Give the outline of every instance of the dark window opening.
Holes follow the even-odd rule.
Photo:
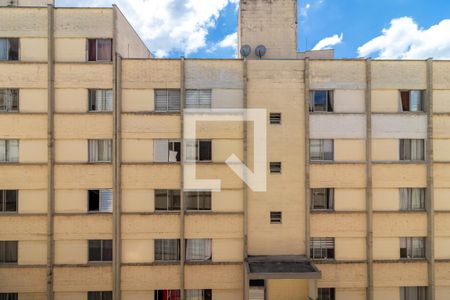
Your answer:
[[[270,212],[270,223],[273,224],[281,224],[282,222],[282,212],[276,211],[272,211],[274,212]]]
[[[315,90],[317,91],[312,91],[310,95],[310,112],[333,112],[334,109],[333,92],[332,90]]]
[[[270,124],[281,124],[281,113],[270,113]]]
[[[180,210],[180,191],[178,190],[155,190],[155,210],[158,211],[176,211]]]
[[[108,261],[112,261],[112,240],[90,240],[88,241],[89,247],[89,261],[92,262]]]
[[[18,204],[18,191],[16,190],[0,190],[0,213],[4,213],[17,212]]]

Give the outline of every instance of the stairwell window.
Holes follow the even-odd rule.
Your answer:
[[[112,141],[110,140],[90,140],[88,141],[89,153],[89,162],[111,162],[112,158]]]
[[[154,252],[155,261],[158,262],[178,262],[180,259],[180,240],[178,239],[158,239],[154,241],[154,246],[155,254]]]
[[[18,191],[16,190],[0,190],[0,214],[5,213],[16,213],[18,208]]]
[[[180,209],[180,191],[178,190],[155,190],[155,211],[179,211]]]
[[[113,91],[111,90],[99,89],[92,89],[88,91],[89,97],[89,111],[92,112],[112,112]]]
[[[270,113],[270,124],[281,124],[281,113]]]
[[[89,292],[88,293],[88,300],[112,300],[112,291],[91,291]]]
[[[399,149],[400,151],[399,156],[401,161],[423,161],[425,158],[425,141],[422,139],[400,139],[399,145]]]
[[[189,90],[186,90],[186,96],[185,94],[186,99],[185,108],[194,108],[207,109],[211,108],[212,97],[212,93],[211,89],[193,89]]]
[[[106,61],[104,62],[112,61],[112,39],[88,39],[88,61]]]
[[[201,211],[210,211],[211,209],[211,200],[212,196],[210,191],[190,191],[185,193],[186,205],[186,210]]]
[[[330,188],[320,188],[316,189],[311,189],[311,210],[314,211],[329,211],[334,209],[334,189]]]
[[[425,238],[423,237],[404,237],[400,238],[400,258],[405,259],[418,259],[425,258]]]
[[[334,107],[333,92],[332,90],[314,90],[316,91],[311,91],[310,96],[310,112],[332,112],[334,111]]]
[[[0,61],[18,61],[19,59],[19,47],[20,43],[18,38],[0,38]]]
[[[210,261],[212,258],[212,240],[210,239],[189,239],[187,240],[186,241],[186,261],[192,262],[195,261]]]
[[[273,174],[280,174],[282,169],[282,163],[280,162],[271,162],[269,163],[270,173]]]
[[[0,293],[0,300],[18,300],[18,293]]]
[[[112,261],[112,240],[90,240],[88,241],[89,253],[89,262],[105,262]]]
[[[112,189],[103,189],[101,190],[89,190],[88,193],[88,211],[91,212],[112,212]]]
[[[310,243],[310,257],[313,259],[334,259],[335,255],[335,242],[334,238],[328,237],[322,238],[324,237],[319,237],[321,238],[311,238]]]
[[[0,89],[0,112],[18,112],[19,110],[19,90],[17,89]]]
[[[188,300],[212,300],[212,290],[210,289],[188,289],[186,290],[185,291],[185,299]]]
[[[318,288],[318,300],[335,300],[335,288]]]
[[[400,210],[405,211],[424,210],[425,208],[425,189],[423,188],[401,188],[400,191]]]
[[[409,90],[407,91],[400,91],[400,111],[403,112],[416,112],[423,111],[423,107],[424,91],[420,90]]]
[[[212,159],[212,141],[210,140],[189,140],[185,142],[185,148],[186,146],[185,153],[186,161],[189,162],[193,162],[198,161],[196,162],[205,161],[211,161]]]
[[[18,261],[18,241],[0,241],[0,264],[16,264]]]
[[[168,162],[173,163],[180,162],[181,156],[181,142],[177,140],[154,140],[154,162]]]
[[[333,161],[334,159],[334,141],[330,139],[314,139],[310,140],[310,160],[313,161]]]
[[[281,224],[282,222],[282,212],[278,211],[271,211],[270,214],[270,224]]]
[[[410,286],[408,287],[401,287],[400,290],[400,300],[427,300],[427,287],[415,286]]]
[[[3,140],[0,140],[0,163],[3,162],[18,162],[19,158],[19,140],[7,139]]]
[[[180,90],[178,89],[155,89],[155,111],[158,112],[179,112],[180,110]]]

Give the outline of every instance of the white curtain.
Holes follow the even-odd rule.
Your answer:
[[[92,162],[106,162],[111,161],[111,153],[112,149],[111,144],[111,140],[89,140],[89,161]]]
[[[211,254],[212,246],[211,239],[191,239],[186,241],[186,260],[189,261],[206,261],[211,259]]]
[[[185,291],[185,296],[186,300],[203,300],[203,290],[194,290],[190,289]]]
[[[112,90],[96,90],[96,96],[95,103],[97,111],[112,111]]]

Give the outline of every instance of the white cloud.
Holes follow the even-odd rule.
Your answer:
[[[339,44],[342,43],[343,39],[343,33],[342,33],[339,35],[335,34],[335,35],[328,37],[325,38],[320,41],[314,46],[312,50],[319,50],[330,49],[331,47]]]
[[[223,40],[218,43],[218,46],[221,48],[226,48],[230,47],[236,49],[237,47],[237,32],[236,32],[226,36]]]
[[[311,7],[311,4],[310,3],[306,3],[305,5],[301,7],[300,11],[300,15],[303,17],[307,17],[308,15],[308,13]]]
[[[117,4],[124,14],[146,43],[154,54],[159,57],[167,57],[172,50],[177,50],[183,52],[186,56],[208,45],[206,39],[209,29],[214,27],[222,9],[230,3],[234,5],[238,4],[239,0],[87,0],[81,1],[61,0],[57,0],[55,4],[63,6],[109,6],[113,3]]]
[[[359,56],[367,57],[372,54],[376,54],[378,58],[385,59],[424,59],[432,57],[438,59],[450,59],[450,19],[445,19],[427,29],[419,28],[416,22],[411,17],[404,17],[391,20],[390,27],[382,30],[382,34],[358,48],[358,52]]]

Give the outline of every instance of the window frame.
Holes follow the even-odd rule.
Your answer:
[[[185,140],[184,143],[184,156],[185,162],[190,163],[194,163],[192,162],[199,163],[197,162],[205,163],[212,162],[212,158],[213,154],[212,152],[213,148],[213,143],[212,139],[198,139],[194,140]],[[200,159],[201,157],[201,143],[209,143],[209,152],[210,158],[208,159]],[[195,148],[195,157],[194,159],[188,158],[188,154],[191,152],[187,150],[188,147],[192,147],[192,144]]]
[[[155,89],[154,92],[154,111],[157,113],[180,113],[181,109],[181,90],[179,89],[167,89],[161,88],[163,89]],[[157,97],[158,97],[157,93],[163,91],[167,92],[166,93],[165,97],[166,109],[164,110],[158,110],[157,107]],[[178,96],[177,102],[178,106],[177,110],[171,110],[170,107],[170,92],[177,92]]]
[[[0,139],[0,142],[4,142],[5,147],[4,145],[5,160],[0,160],[0,164],[17,163],[19,163],[20,147],[20,140],[18,139]],[[9,153],[12,152],[11,149],[11,144],[12,142],[16,142],[17,144],[17,148],[16,146],[17,152],[15,156],[14,156],[12,160],[9,159]]]
[[[400,211],[424,211],[425,209],[426,193],[426,188],[399,188],[400,198]],[[413,207],[414,205],[414,192],[416,191],[420,192],[420,207],[418,208]],[[406,196],[406,199],[403,198]]]
[[[112,193],[113,193],[112,189],[91,189],[87,190],[87,201],[88,213],[92,214],[107,213],[112,213],[113,211],[112,202],[113,204],[113,197]],[[98,210],[91,210],[90,207],[91,197],[90,199],[91,193],[91,192],[95,192],[98,191]],[[103,196],[102,195],[108,193],[112,194],[111,195],[111,199],[109,204],[110,210],[102,210],[102,199],[106,199],[101,197]]]
[[[91,263],[108,263],[112,262],[113,254],[113,249],[112,240],[104,240],[99,239],[95,240],[88,240],[88,262]],[[93,243],[94,242],[100,242],[100,260],[91,260],[91,243]],[[104,256],[108,256],[107,252],[106,254],[105,252],[107,248],[104,246],[105,242],[110,242],[111,244],[111,259],[104,258]]]
[[[170,290],[166,289],[167,290],[154,290],[154,300],[163,300],[170,299],[177,300],[181,300],[181,290],[177,289]],[[168,295],[166,296],[171,298],[165,298],[164,295],[160,296],[157,294],[161,293],[162,291],[162,293],[167,292],[171,294],[173,293],[176,295]]]
[[[113,111],[114,94],[112,89],[88,89],[88,112],[91,113],[109,113]],[[109,107],[108,109],[101,109],[103,110],[96,109],[94,110],[92,109],[93,105],[93,101],[97,102],[97,94],[98,92],[102,92],[102,97],[106,97],[105,98],[106,107],[110,106]],[[110,96],[111,103],[108,105],[107,101],[108,99],[106,92],[111,92],[111,98]],[[96,108],[97,106],[95,102],[95,104]]]
[[[400,287],[400,300],[427,300],[427,286],[408,286],[406,287]],[[416,289],[416,291],[415,292],[418,297],[416,299],[412,298],[412,296],[410,293],[412,292],[411,289]]]
[[[113,38],[88,38],[86,39],[87,47],[87,62],[91,62],[93,63],[98,62],[102,62],[104,63],[113,61]],[[101,40],[106,40],[110,41],[110,49],[111,47],[110,59],[108,60],[101,59],[101,61],[98,57],[98,41],[100,41]],[[91,52],[90,45],[90,41],[92,41],[95,40],[95,60],[91,60],[90,57],[90,50]]]
[[[426,160],[426,140],[424,139],[399,139],[399,161],[408,162],[425,162]],[[421,158],[417,159],[418,158],[413,158],[412,152],[413,146],[413,142],[418,142],[416,141],[421,141],[421,151],[422,153]],[[409,143],[409,149],[406,148],[407,144],[404,143]],[[409,151],[410,156],[408,159],[408,153],[407,153]]]
[[[336,289],[333,287],[329,287],[331,288],[318,288],[318,300],[335,300],[336,296],[334,295],[336,294],[335,291]],[[324,290],[328,290],[329,299],[323,297],[327,295],[323,295]]]
[[[182,150],[182,141],[178,139],[154,139],[153,142],[153,161],[156,163],[165,163],[176,164],[181,163],[182,155],[183,155]],[[163,151],[167,151],[167,155],[166,156],[163,160],[158,157],[158,147],[165,146],[167,145],[166,149]],[[170,151],[175,151],[175,145],[178,144],[179,150],[176,157],[176,161],[171,161],[170,158]]]
[[[112,139],[88,139],[88,163],[112,163]],[[99,150],[98,143],[100,142],[104,142],[107,141],[109,142],[108,148],[109,150],[109,160],[100,160],[99,157]],[[92,157],[91,152],[91,146],[95,143],[97,143],[96,147],[97,149],[96,153],[95,153],[94,157]]]
[[[334,162],[335,158],[335,150],[334,139],[310,139],[309,142],[309,158],[310,162]],[[317,141],[321,143],[318,145],[319,149],[319,153],[320,158],[318,159],[313,158],[312,153],[313,142]],[[327,159],[327,152],[325,152],[325,143],[331,141],[331,159]]]
[[[155,189],[154,192],[154,198],[155,212],[171,212],[169,211],[179,212],[181,209],[181,192],[180,190],[172,189]],[[157,194],[158,192],[163,193],[161,192],[165,192],[166,209],[157,209]],[[177,207],[173,206],[175,208],[171,209],[170,209],[169,205],[170,201],[172,204],[175,203],[174,197],[176,197],[175,193],[178,193],[178,205]]]
[[[186,89],[185,94],[184,104],[184,108],[189,109],[211,109],[212,107],[212,89]],[[207,93],[208,95],[209,104],[205,105],[200,103],[202,99],[200,93]],[[188,98],[190,97],[190,93],[194,93],[195,91],[196,97],[196,102],[195,104],[189,103],[188,105]]]
[[[181,244],[180,239],[155,239],[154,242],[154,261],[157,263],[177,263],[181,261]],[[176,246],[175,253],[176,259],[165,259],[163,258],[170,255],[165,247],[172,246],[167,243],[168,244],[163,244],[169,241],[176,241],[177,245]],[[163,243],[160,248],[163,250],[161,254],[157,254],[158,242]],[[157,258],[161,257],[161,259]]]
[[[419,89],[415,90],[399,90],[399,96],[400,100],[399,106],[400,112],[415,113],[421,113],[425,112],[425,100],[426,90],[422,90]],[[412,94],[418,92],[420,95],[420,106],[418,110],[411,110],[412,104],[411,106],[412,97],[413,99]],[[408,93],[408,110],[404,110],[403,95],[404,93]]]
[[[281,174],[282,172],[282,162],[269,162],[269,168],[270,174]]]
[[[334,113],[335,108],[334,93],[334,89],[315,89],[317,90],[312,90],[310,91],[310,95],[309,112],[312,113]],[[315,95],[318,92],[324,92],[326,93],[325,106],[326,110],[316,110]]]
[[[269,124],[274,125],[281,125],[282,123],[282,113],[280,112],[273,112],[269,113]]]
[[[10,58],[11,52],[10,48],[8,48],[8,58],[6,59],[1,59],[0,57],[0,62],[3,61],[21,61],[21,39],[18,37],[0,37],[0,40],[4,39],[7,40],[17,40],[17,59],[12,59]]]
[[[93,300],[97,300],[99,296],[101,300],[112,300],[113,298],[112,291],[88,291],[87,294],[87,299],[90,300],[92,299],[93,296]],[[94,295],[97,294],[100,293],[100,295],[98,295]],[[107,293],[106,295],[104,294]]]
[[[17,265],[19,260],[19,245],[18,241],[14,240],[4,240],[0,241],[0,253],[4,254],[0,256],[1,259],[2,257],[2,260],[0,260],[0,264],[3,265]],[[7,257],[7,250],[8,244],[10,248],[12,246],[15,251],[15,255],[13,260],[10,259],[8,262]]]
[[[188,298],[190,297],[189,292],[192,291],[201,291],[201,300],[212,300],[212,289],[185,289],[185,295],[186,299],[185,300],[195,299],[196,300],[198,299],[197,295],[193,295],[191,296],[196,298]]]
[[[185,211],[198,212],[205,211],[203,212],[212,211],[212,192],[210,191],[186,191],[185,193],[184,191],[185,207]],[[196,199],[196,208],[188,208],[188,200],[190,196],[194,196]],[[209,208],[200,209],[200,205],[202,197],[206,197],[206,201],[202,201],[207,204],[209,203]],[[209,197],[209,201],[208,200]]]
[[[426,237],[400,237],[400,259],[403,260],[422,260],[426,258]],[[414,248],[414,242],[419,240],[421,241],[422,247],[419,248]],[[415,255],[413,251],[418,251],[417,249],[421,251],[419,256]],[[405,242],[406,243],[406,247],[402,247],[402,246]]]
[[[269,214],[270,220],[270,224],[282,224],[283,214],[282,216],[282,211],[270,211],[270,216]]]
[[[185,246],[185,261],[188,262],[211,262],[213,257],[212,248],[212,239],[210,238],[198,238],[194,239],[186,239]],[[190,245],[193,241],[198,242],[202,242],[204,253],[206,253],[206,259],[200,259],[188,258],[189,253],[189,251],[193,249],[188,247],[192,245]],[[193,257],[197,253],[193,252],[195,253],[191,254]]]
[[[335,189],[333,188],[312,188],[314,189],[310,189],[310,198],[311,196],[310,205],[310,210],[313,211],[334,211],[335,209]],[[326,204],[326,208],[316,208],[315,205],[316,200],[315,195],[316,195],[321,192],[323,192],[325,199]]]
[[[4,189],[6,190],[0,190],[0,214],[3,215],[14,214],[18,214],[18,210],[19,192],[18,190]],[[13,211],[8,211],[6,210],[7,204],[7,193],[9,192],[15,192],[15,210]]]
[[[13,101],[16,100],[16,105],[17,109],[15,110],[11,109],[15,106],[11,104],[11,108],[8,108],[6,104],[4,110],[1,109],[1,105],[0,108],[0,113],[19,113],[20,111],[20,89],[16,88],[3,88],[1,89],[0,90],[0,94],[4,93],[4,100],[7,96],[6,95],[7,91],[11,93],[11,97],[14,98]]]
[[[333,237],[311,237],[310,240],[310,255],[311,259],[316,260],[335,260],[336,252],[335,254],[336,247],[335,242],[335,238]],[[319,244],[319,248],[315,248],[314,245],[315,246],[314,242]],[[316,251],[320,251],[320,255],[316,255]],[[331,243],[332,247],[326,247],[329,245],[326,245]]]

